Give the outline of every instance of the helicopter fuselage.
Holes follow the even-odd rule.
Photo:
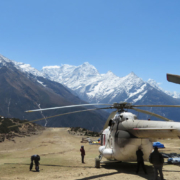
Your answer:
[[[144,160],[148,160],[153,147],[150,139],[167,138],[180,138],[180,123],[176,122],[151,121],[147,120],[137,120],[136,116],[129,112],[125,112],[115,116],[112,120],[112,124],[105,129],[102,134],[101,139],[101,145],[99,151],[101,155],[108,159],[122,161],[137,161],[136,152],[139,146],[141,146],[144,156]]]

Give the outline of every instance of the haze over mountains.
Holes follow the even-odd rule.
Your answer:
[[[23,89],[28,89],[32,86],[36,85],[39,89],[44,90],[45,95],[40,99],[43,93],[36,93],[30,95],[33,100],[32,105],[29,105],[33,108],[28,107],[24,110],[31,109],[37,109],[39,104],[43,107],[50,107],[60,105],[73,104],[77,104],[84,103],[84,101],[91,103],[111,103],[124,101],[133,103],[134,104],[159,104],[176,105],[180,103],[179,94],[167,92],[159,87],[155,81],[150,79],[147,83],[144,81],[133,72],[124,77],[118,77],[110,71],[105,74],[100,74],[95,67],[91,65],[87,62],[79,66],[66,65],[58,66],[46,66],[42,68],[42,71],[39,71],[27,64],[12,61],[0,55],[0,73],[5,68],[6,68],[5,72],[13,72],[11,71],[18,73],[20,79],[24,78],[28,78],[27,82],[30,81],[34,83],[26,88]],[[180,120],[180,113],[178,108],[145,108],[145,109],[161,115],[173,120],[178,121]],[[140,114],[138,118],[148,118],[155,119],[157,118],[147,116],[149,115]],[[54,99],[56,103],[51,101],[52,98],[50,94],[47,97],[47,92],[54,94]],[[23,88],[22,82],[18,82],[18,77],[15,82],[10,84],[18,83]],[[22,91],[21,95],[28,92],[32,92],[29,90],[25,90],[27,91]],[[8,106],[8,98],[6,96],[6,110]],[[25,101],[23,105],[27,107],[29,102]],[[96,124],[96,125],[106,121],[99,116],[102,122]],[[63,100],[58,100],[57,96],[63,98]],[[13,74],[11,81],[16,77]],[[86,127],[83,125],[84,128],[88,128],[86,123]],[[44,103],[44,99],[46,99],[46,103]],[[40,112],[38,116],[42,116]],[[48,124],[46,125],[50,126],[53,124]],[[47,115],[46,112],[42,115]],[[83,116],[79,119],[84,119]],[[55,114],[54,112],[50,114]]]

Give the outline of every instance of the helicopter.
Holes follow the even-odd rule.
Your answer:
[[[126,161],[124,162],[132,161],[137,161],[136,152],[140,145],[144,154],[144,160],[148,160],[149,156],[153,149],[152,138],[156,139],[161,138],[180,138],[180,122],[173,122],[165,117],[159,115],[142,109],[138,109],[138,107],[180,107],[180,105],[132,105],[131,103],[123,102],[120,103],[106,104],[85,104],[65,106],[50,108],[31,110],[25,112],[31,112],[48,110],[66,108],[82,106],[90,106],[94,105],[99,106],[106,106],[99,108],[82,110],[56,115],[59,116],[87,111],[97,110],[102,109],[117,109],[111,113],[108,118],[104,126],[101,136],[101,145],[99,148],[99,161],[104,157],[109,160],[116,161]],[[165,121],[160,121],[138,120],[136,115],[130,112],[126,111],[130,109],[143,113],[144,113],[161,119]],[[31,122],[38,121],[44,118],[32,121]]]

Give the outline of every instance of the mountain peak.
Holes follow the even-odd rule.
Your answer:
[[[3,63],[4,66],[6,63],[14,62],[0,54],[0,63]]]
[[[127,75],[130,76],[138,77],[133,71],[132,72]]]
[[[115,76],[115,75],[112,71],[108,71],[106,74],[106,75],[111,76]]]
[[[89,62],[85,62],[81,65],[85,66],[89,66],[90,65]]]
[[[95,67],[88,62],[84,62],[83,64],[78,67],[81,67],[90,69],[94,69],[97,70]]]
[[[93,76],[97,74],[99,74],[96,68],[92,65],[87,62],[84,63],[76,68],[76,72],[77,71],[82,73],[82,71],[84,75],[85,73],[87,77],[88,76],[91,75],[89,76],[93,75]]]
[[[133,72],[129,73],[126,77],[125,75],[125,78],[130,79],[142,79],[140,78]]]

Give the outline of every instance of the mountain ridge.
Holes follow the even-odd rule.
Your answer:
[[[19,66],[16,68],[26,73],[27,77],[33,76],[37,83],[38,83],[42,86],[46,86],[45,81],[49,80],[53,82],[59,83],[68,88],[70,92],[79,97],[84,101],[91,103],[105,103],[124,102],[128,102],[139,105],[145,104],[159,104],[176,105],[180,103],[180,99],[174,98],[161,88],[159,86],[154,80],[150,80],[147,82],[144,81],[133,72],[129,73],[127,76],[121,77],[116,76],[113,72],[109,71],[105,74],[100,74],[96,68],[92,65],[86,62],[79,66],[67,65],[67,64],[59,66],[47,66],[43,67],[41,72],[30,66],[25,64],[16,62],[14,66]],[[180,114],[177,109],[166,110],[162,108],[157,108],[155,109],[151,108],[152,112],[165,116],[170,119],[175,118],[172,120],[179,121]],[[140,118],[148,119],[148,115],[140,115]]]
[[[1,55],[0,60],[0,86],[1,84],[0,93],[1,105],[0,110],[0,114],[6,117],[13,118],[13,117],[21,119],[35,120],[36,119],[45,118],[43,121],[39,121],[38,124],[49,127],[57,127],[61,126],[66,127],[81,127],[95,131],[99,131],[102,129],[106,119],[97,112],[85,112],[78,114],[64,116],[60,117],[56,117],[52,119],[46,119],[47,116],[52,116],[56,114],[66,113],[77,110],[85,110],[85,108],[83,107],[63,109],[59,112],[58,110],[41,112],[29,113],[25,113],[26,110],[53,107],[76,104],[87,104],[87,102],[83,101],[77,96],[73,95],[70,91],[61,84],[50,80],[39,75],[34,68],[32,73],[26,70],[22,71],[18,65],[18,63],[5,59]],[[29,66],[23,65],[23,69],[28,67],[29,70]],[[32,75],[34,72],[37,75],[39,76]]]
[[[116,79],[121,77],[114,75],[112,71],[109,71],[105,74],[100,74],[95,67],[87,62],[86,62],[79,66],[75,66],[66,64],[60,66],[56,65],[52,66],[44,66],[41,71],[38,70],[34,68],[29,64],[25,64],[21,62],[17,62],[9,59],[1,55],[0,54],[0,59],[1,67],[3,63],[3,66],[7,63],[11,64],[13,63],[15,67],[25,73],[40,77],[44,77],[57,82],[61,83],[66,86],[64,87],[69,87],[69,84],[68,86],[67,81],[73,76],[67,77],[65,76],[69,76],[69,72],[72,71],[76,70],[78,74],[79,74],[79,73],[78,69],[85,68],[85,69],[82,73],[82,70],[80,74],[85,76],[83,77],[86,77],[91,78],[96,76],[96,82],[97,81],[100,79],[104,78],[104,80],[107,76],[111,76],[111,77]],[[170,92],[162,89],[157,82],[151,79],[149,79],[146,83],[150,84],[153,87],[161,91],[162,91],[171,96],[174,98],[180,98],[180,93],[175,92]],[[133,72],[132,72],[127,75],[128,76],[133,75],[138,78],[140,78]],[[55,73],[52,73],[52,71],[56,70]],[[91,84],[93,82],[92,78],[91,80]],[[63,73],[63,79],[61,76]],[[125,76],[121,78],[126,78],[126,76]],[[82,77],[80,80],[82,81]],[[3,62],[4,60],[6,63]],[[97,77],[98,74],[99,77]],[[83,80],[86,81],[86,79]],[[71,89],[73,88],[71,87],[70,87]],[[76,90],[78,88],[77,86]]]

